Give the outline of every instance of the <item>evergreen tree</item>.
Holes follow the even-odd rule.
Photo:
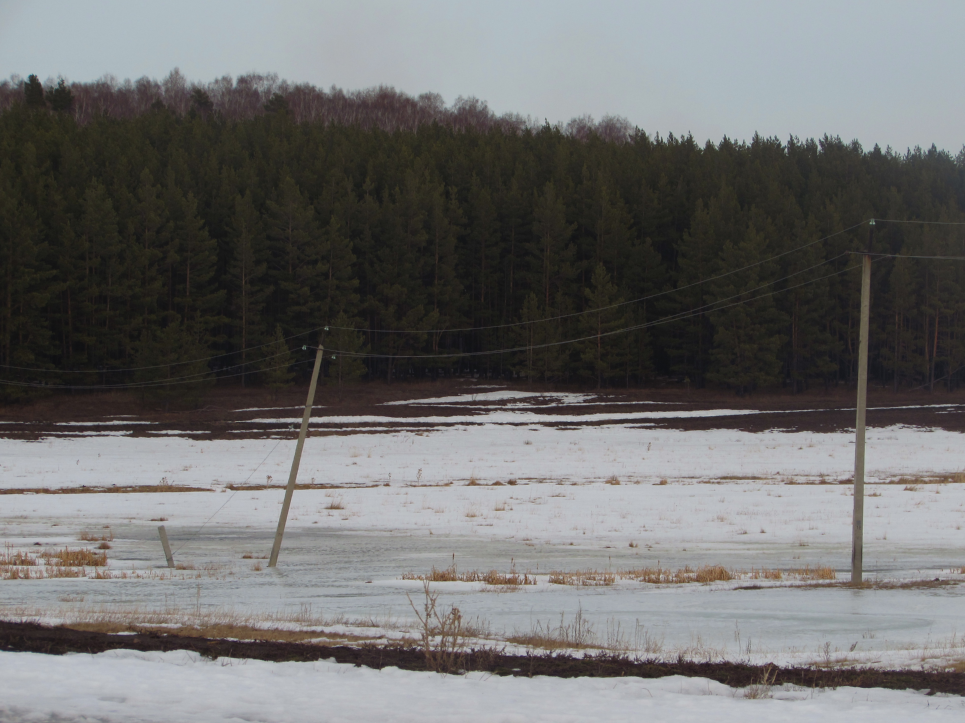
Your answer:
[[[691,228],[681,237],[677,250],[677,292],[657,306],[664,315],[676,314],[681,317],[680,323],[675,325],[673,336],[666,341],[674,372],[693,380],[698,387],[703,386],[707,371],[714,330],[709,317],[701,311],[713,300],[711,285],[707,283],[721,267],[719,257],[724,244],[729,242],[733,247],[741,243],[744,227],[743,216],[734,190],[725,183],[707,206],[698,200]]]
[[[522,308],[519,319],[520,324],[514,328],[515,332],[516,345],[525,349],[518,357],[514,370],[517,374],[531,382],[540,375],[536,355],[536,347],[540,344],[543,337],[542,330],[537,322],[544,317],[537,297],[533,292],[527,295]]]
[[[343,313],[358,311],[359,297],[357,291],[359,283],[354,268],[356,258],[352,250],[352,244],[345,232],[337,215],[333,214],[328,224],[321,234],[320,263],[320,270],[324,277],[324,300],[320,307],[319,319],[327,321]]]
[[[101,182],[95,181],[84,190],[83,208],[77,230],[80,246],[83,251],[83,261],[81,269],[85,279],[84,319],[83,324],[87,341],[86,358],[92,366],[109,366],[119,358],[120,352],[114,336],[115,318],[118,314],[117,289],[121,267],[121,240],[119,232],[117,215],[107,190]]]
[[[336,358],[328,365],[327,376],[329,382],[340,387],[345,383],[356,381],[367,373],[365,365],[355,354],[363,354],[367,352],[368,348],[362,335],[351,327],[359,321],[355,318],[350,317],[342,310],[335,319],[326,340],[326,352],[330,349]]]
[[[228,274],[230,297],[231,322],[237,333],[233,347],[240,352],[242,365],[248,365],[248,348],[260,342],[264,334],[262,315],[266,297],[271,290],[260,284],[267,269],[265,239],[259,215],[253,205],[250,192],[243,196],[236,195],[229,233],[230,255]],[[248,368],[244,367],[242,378],[242,386],[246,383]]]
[[[290,175],[286,175],[277,189],[274,200],[269,201],[266,227],[270,251],[268,272],[274,283],[273,313],[288,333],[295,333],[320,326],[325,322],[321,315],[323,301],[326,297],[321,292],[321,282],[325,277],[321,264],[321,246],[315,220],[314,208],[304,197],[300,189]]]
[[[169,411],[172,403],[194,407],[198,406],[204,393],[214,383],[208,364],[209,350],[178,317],[161,329],[145,329],[137,345],[135,382],[145,403],[162,404],[165,411]]]
[[[24,101],[27,106],[31,108],[46,108],[46,103],[44,90],[43,86],[35,74],[30,74],[24,84]]]
[[[595,381],[598,389],[616,376],[624,376],[628,354],[626,333],[613,333],[626,328],[626,309],[622,306],[623,301],[603,264],[599,262],[593,272],[590,287],[584,290],[589,310],[580,316],[580,336],[584,338],[578,347],[582,364],[582,375]]]
[[[283,333],[281,325],[276,325],[273,342],[263,348],[264,356],[261,364],[266,384],[271,392],[273,399],[277,399],[278,392],[291,386],[294,378],[294,373],[291,369],[293,358]]]
[[[47,375],[38,376],[26,370],[10,367],[48,368],[51,354],[51,339],[45,308],[50,299],[49,289],[54,273],[44,261],[45,246],[40,239],[40,225],[32,209],[27,206],[19,190],[12,181],[9,165],[0,160],[0,289],[0,363],[3,367],[4,378],[15,382],[40,383],[57,380]],[[29,396],[29,388],[6,384],[0,390],[3,400],[12,401]]]
[[[427,270],[426,246],[428,239],[426,228],[427,215],[431,200],[431,188],[424,174],[418,168],[406,173],[403,186],[383,203],[383,226],[381,230],[381,248],[377,249],[373,273],[375,289],[372,300],[372,306],[382,327],[393,332],[385,334],[381,341],[381,351],[389,356],[386,371],[387,380],[392,380],[395,357],[409,355],[421,349],[427,337],[426,331],[433,328],[440,316],[438,311],[427,308],[428,290],[424,282]]]
[[[56,87],[51,91],[46,96],[52,110],[56,112],[71,113],[73,105],[73,98],[71,89],[67,86],[65,80],[61,78]],[[30,102],[28,99],[28,106]]]
[[[709,283],[715,306],[709,315],[714,328],[714,346],[711,353],[712,369],[707,375],[708,380],[734,388],[740,395],[778,382],[781,366],[780,356],[782,315],[775,307],[770,288],[759,288],[773,278],[773,265],[758,263],[770,256],[767,232],[759,231],[752,222],[738,245],[726,240],[719,256],[718,269],[740,269],[756,264],[760,264]]]

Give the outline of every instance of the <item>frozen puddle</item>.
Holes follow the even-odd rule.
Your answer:
[[[732,569],[771,568],[789,569],[845,561],[846,548],[803,549],[779,545],[759,548],[703,545],[682,550],[598,549],[445,536],[295,529],[287,533],[279,565],[275,570],[257,570],[271,546],[271,528],[212,528],[201,533],[167,523],[177,561],[191,568],[170,579],[89,580],[63,579],[0,582],[0,610],[53,620],[71,611],[126,608],[216,612],[225,609],[246,615],[307,609],[322,617],[373,620],[390,632],[414,619],[406,596],[421,597],[421,582],[401,580],[403,572],[423,573],[455,563],[460,570],[511,570],[544,574],[554,570],[614,570],[657,566],[677,568],[697,562],[721,564]],[[489,630],[495,640],[572,622],[579,612],[595,642],[673,659],[678,653],[699,660],[727,659],[794,664],[847,660],[868,664],[907,665],[964,655],[959,635],[965,585],[920,589],[860,590],[838,587],[735,589],[737,584],[648,585],[619,583],[609,587],[554,586],[543,581],[508,591],[479,584],[436,583],[443,603],[457,605],[466,619]],[[116,524],[110,557],[112,570],[165,570],[155,524]],[[867,572],[892,579],[913,574],[941,575],[938,568],[954,550],[904,550],[900,560]]]

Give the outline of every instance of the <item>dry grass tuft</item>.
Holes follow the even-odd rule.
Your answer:
[[[768,664],[763,671],[761,680],[759,683],[748,686],[743,690],[741,698],[749,699],[763,699],[772,697],[772,690],[776,677],[777,669]]]
[[[42,550],[31,555],[30,552],[16,551],[8,544],[0,555],[0,579],[11,580],[27,580],[57,578],[75,578],[88,576],[87,567],[95,567],[94,576],[101,578],[112,575],[105,570],[101,571],[107,562],[106,553],[85,549]]]
[[[448,612],[440,613],[438,609],[438,593],[430,591],[430,582],[426,579],[423,583],[424,599],[421,613],[407,593],[410,604],[419,622],[420,634],[427,665],[432,670],[445,673],[456,672],[458,663],[462,660],[465,645],[466,631],[463,624],[463,618],[459,608],[451,605]]]
[[[331,499],[329,503],[326,507],[326,509],[331,510],[340,510],[344,509],[344,502],[342,497],[338,496]]]
[[[788,574],[802,580],[836,580],[836,571],[831,566],[817,566],[813,568],[807,565],[803,568],[788,570]]]
[[[648,584],[663,585],[726,582],[740,580],[758,580],[781,581],[786,579],[808,581],[836,579],[835,569],[827,566],[807,567],[784,571],[777,569],[753,568],[749,571],[730,570],[721,565],[705,565],[694,568],[687,566],[676,570],[659,566],[624,570],[616,572],[609,571],[585,570],[570,572],[550,572],[548,581],[553,584],[577,586],[609,586],[620,580],[628,580]]]
[[[688,566],[677,570],[672,570],[659,567],[653,568],[643,568],[621,572],[621,577],[651,584],[672,584],[705,583],[734,580],[735,575],[720,565],[705,565],[695,569]]]
[[[513,587],[523,585],[536,585],[536,579],[528,573],[518,574],[513,566],[508,574],[496,570],[459,572],[454,562],[450,567],[444,569],[432,568],[431,572],[425,574],[407,573],[402,574],[402,580],[420,580],[427,583],[436,582],[479,582],[489,585],[505,587]]]
[[[752,568],[748,576],[751,579],[775,580],[778,581],[783,579],[784,575],[782,571],[778,569],[767,569],[763,568],[759,569]]]
[[[555,571],[550,573],[549,578],[549,583],[553,584],[588,587],[612,586],[616,581],[617,577],[615,573],[607,571],[583,570],[581,571],[567,572]]]
[[[0,566],[34,566],[37,564],[36,560],[23,551],[14,551],[13,547],[9,543],[5,545],[4,551],[0,554]]]
[[[85,548],[73,550],[66,548],[62,550],[45,551],[40,555],[47,565],[62,567],[98,567],[106,565],[107,561],[106,553],[98,552]]]
[[[942,475],[933,475],[903,476],[885,483],[892,485],[903,485],[915,487],[924,484],[946,485],[949,484],[965,484],[965,472]]]
[[[508,642],[524,646],[541,648],[546,650],[579,649],[598,646],[594,636],[592,626],[583,616],[581,605],[577,611],[572,622],[566,623],[565,614],[561,612],[559,625],[545,624],[537,620],[530,631],[524,632],[517,631],[507,637]]]
[[[108,527],[108,533],[97,533],[86,530],[81,531],[79,534],[78,539],[82,541],[93,542],[109,542],[114,540],[113,534]]]

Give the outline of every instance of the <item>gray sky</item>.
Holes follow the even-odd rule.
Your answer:
[[[960,0],[807,0],[632,1],[510,0],[462,1],[334,0],[326,2],[220,0],[184,2],[0,0],[0,78],[15,73],[89,81],[110,72],[119,78],[162,77],[177,65],[191,81],[255,71],[274,72],[291,81],[354,89],[386,84],[411,94],[437,92],[450,104],[458,95],[479,97],[498,113],[515,112],[554,122],[585,114],[620,114],[648,132],[693,133],[698,142],[722,138],[749,139],[752,135],[818,137],[826,133],[901,150],[934,144],[955,154],[965,143],[965,42],[965,3]]]

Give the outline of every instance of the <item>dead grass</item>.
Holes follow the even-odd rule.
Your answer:
[[[687,567],[676,570],[658,567],[629,570],[621,573],[622,578],[635,580],[639,582],[654,584],[670,584],[707,583],[733,580],[735,575],[720,565],[706,565],[695,568]]]
[[[802,582],[832,581],[836,579],[836,571],[830,566],[809,566],[785,570],[762,568],[753,568],[749,570],[732,570],[720,565],[705,565],[696,567],[687,566],[677,569],[658,567],[647,567],[614,571],[590,569],[567,571],[552,571],[546,574],[546,581],[551,584],[579,587],[609,587],[622,580],[654,585],[701,584],[747,580]],[[510,591],[520,585],[537,585],[537,575],[531,572],[519,573],[513,567],[507,574],[496,570],[482,571],[475,570],[459,571],[454,563],[447,568],[441,569],[434,567],[427,573],[406,572],[401,576],[403,580],[417,580],[425,582],[459,582],[482,583]]]
[[[410,572],[402,574],[402,580],[419,580],[425,582],[458,582],[483,583],[489,585],[504,587],[514,587],[524,585],[536,585],[536,579],[529,573],[519,574],[513,566],[509,573],[503,573],[496,570],[482,571],[473,570],[462,572],[458,571],[455,562],[447,568],[441,569],[434,567],[429,573],[421,574]]]
[[[115,540],[109,527],[105,527],[108,531],[105,533],[98,533],[85,530],[81,531],[78,536],[78,539],[82,541],[93,542],[107,542]]]
[[[581,570],[580,571],[566,572],[554,571],[549,574],[549,583],[553,584],[586,587],[612,586],[617,579],[616,574],[611,571]]]
[[[741,697],[748,699],[763,699],[772,697],[772,691],[776,677],[777,671],[775,667],[769,665],[764,668],[760,682],[746,687],[741,693]]]
[[[593,647],[600,647],[595,639],[592,625],[583,617],[581,605],[570,622],[566,622],[565,613],[561,613],[559,625],[555,625],[537,620],[529,631],[522,632],[516,631],[507,637],[507,641],[514,644],[548,650],[577,649],[583,649]]]
[[[357,628],[398,628],[401,624],[393,619],[378,620],[373,618],[350,619],[342,615],[326,616],[316,613],[309,604],[297,608],[270,612],[241,613],[222,607],[206,611],[199,605],[190,609],[168,606],[161,608],[146,608],[138,606],[70,606],[59,608],[1,608],[3,619],[36,620],[56,619],[72,629],[109,633],[159,633],[204,638],[231,638],[243,640],[302,642],[317,641],[366,642],[383,638],[380,631],[369,635],[344,631],[330,632],[325,627],[338,626]]]
[[[214,492],[209,488],[203,488],[184,485],[171,484],[159,485],[90,486],[63,488],[10,488],[0,489],[0,495],[34,494],[51,495],[96,494],[167,493],[180,492]]]
[[[20,606],[1,608],[4,619],[58,619],[69,625],[84,623],[154,626],[185,626],[206,627],[228,625],[265,629],[303,627],[319,628],[330,626],[373,628],[397,628],[401,623],[393,618],[379,619],[372,617],[349,618],[343,614],[328,615],[318,612],[310,603],[295,607],[264,611],[241,611],[223,606],[208,608],[195,605],[186,608],[173,605],[158,607],[148,607],[137,605],[92,605],[49,608]]]
[[[831,566],[819,566],[811,567],[807,565],[803,568],[789,570],[788,574],[802,580],[821,581],[819,580],[830,581],[836,579],[836,571]]]
[[[35,566],[38,562],[23,551],[16,550],[7,542],[4,550],[0,555],[0,566],[4,567],[9,566]]]
[[[786,570],[772,569],[730,570],[721,565],[704,565],[694,568],[688,566],[678,569],[655,567],[648,567],[616,571],[585,570],[570,572],[553,572],[549,574],[549,582],[555,584],[578,586],[609,586],[620,580],[628,580],[649,584],[662,585],[724,582],[740,580],[757,580],[780,581],[784,580],[807,581],[830,580],[836,579],[836,572],[832,567],[820,566]]]
[[[375,484],[343,485],[314,483],[296,483],[295,490],[327,490],[344,489],[348,488],[353,489],[372,489],[383,485],[376,483]],[[252,491],[275,490],[283,489],[286,485],[262,484],[238,484],[230,483],[225,485],[225,489],[232,491]]]
[[[342,496],[331,498],[328,504],[324,509],[333,510],[344,510],[344,502]]]
[[[444,673],[455,672],[464,652],[466,633],[463,623],[463,618],[459,608],[451,605],[447,612],[440,612],[438,608],[438,592],[431,592],[429,580],[423,580],[424,601],[421,612],[407,593],[407,597],[419,623],[420,635],[428,669]]]
[[[112,622],[75,622],[64,626],[76,630],[114,634],[121,633],[156,634],[173,635],[194,638],[221,639],[274,642],[311,642],[336,641],[350,643],[360,643],[379,639],[378,636],[371,636],[315,630],[311,631],[270,628],[261,628],[249,625],[228,623],[219,623],[204,625],[158,625]]]
[[[752,568],[748,576],[751,579],[776,580],[783,580],[783,572],[778,569],[756,569]]]
[[[65,548],[61,550],[45,551],[40,555],[46,565],[61,567],[98,567],[107,565],[107,557],[105,552],[96,552],[86,548],[74,549]]]
[[[952,586],[962,585],[962,580],[955,580],[935,578],[933,579],[907,580],[902,581],[896,580],[891,581],[887,580],[876,580],[864,581],[859,585],[857,584],[853,586],[863,589],[884,590],[912,590],[935,589]],[[840,586],[852,587],[852,583],[841,581]]]
[[[903,476],[883,483],[885,484],[892,485],[918,486],[923,485],[965,484],[965,472],[945,475],[935,475]]]

